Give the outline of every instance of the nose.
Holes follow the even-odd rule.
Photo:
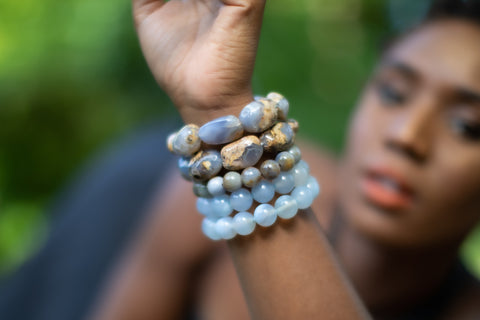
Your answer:
[[[432,102],[425,99],[420,103],[406,107],[402,111],[395,115],[389,125],[385,143],[387,148],[404,156],[418,163],[425,162],[430,155],[433,138],[432,130],[434,115],[434,106]]]

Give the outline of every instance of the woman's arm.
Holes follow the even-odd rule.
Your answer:
[[[256,230],[250,238],[237,238],[229,241],[229,246],[244,292],[253,319],[367,319],[368,315],[337,263],[326,238],[312,211],[308,209],[301,212],[293,219],[286,222],[280,221],[275,225],[266,229]]]
[[[133,6],[136,25],[144,55],[157,81],[176,105],[185,122],[201,124],[220,116],[230,114],[238,115],[242,107],[253,99],[250,86],[264,7],[264,0],[173,0],[166,2],[155,0],[133,0]],[[252,237],[232,240],[229,245],[253,319],[366,319],[366,313],[340,271],[330,250],[327,242],[312,212],[307,210],[289,223],[279,224],[266,230],[257,230]],[[119,281],[120,285],[107,300],[105,316],[98,319],[118,318],[124,313],[120,310],[130,310],[128,314],[137,319],[151,319],[163,308],[154,308],[155,301],[164,306],[164,318],[175,317],[168,307],[169,300],[162,288],[173,286],[173,304],[185,293],[187,263],[174,264],[176,253],[168,248],[168,237],[163,237],[157,253],[148,249],[154,248],[159,238],[146,236],[137,252],[132,253],[134,263],[130,263],[130,271]],[[173,237],[189,230],[177,229],[179,224],[170,227],[162,226]],[[193,209],[182,208],[178,202],[178,213]],[[190,219],[184,215],[186,224],[199,219]],[[166,268],[154,269],[155,263]]]

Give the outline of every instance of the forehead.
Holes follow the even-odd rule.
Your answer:
[[[472,23],[459,20],[446,20],[431,23],[420,28],[407,35],[388,51],[385,57],[385,61],[404,63],[417,71],[421,76],[458,85],[473,86],[480,88],[480,27]]]

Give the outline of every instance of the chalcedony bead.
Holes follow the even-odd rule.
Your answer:
[[[213,220],[208,218],[204,218],[202,222],[202,230],[205,235],[212,240],[218,240],[222,239],[222,237],[216,233],[216,221]]]
[[[288,149],[288,152],[293,155],[295,159],[295,163],[298,163],[301,159],[301,153],[300,149],[296,146],[295,145]]]
[[[260,169],[261,174],[262,172],[263,177],[269,180],[275,179],[279,174],[280,172],[280,167],[278,163],[276,161],[272,160],[266,160],[261,164]]]
[[[291,127],[287,123],[283,122],[280,122],[275,125],[269,130],[264,133],[260,136],[260,140],[263,147],[267,152],[278,152],[287,150],[293,145],[294,141],[295,135]]]
[[[225,217],[231,214],[233,210],[230,204],[230,199],[228,195],[220,195],[222,196],[217,196],[212,199],[211,202],[211,207],[213,215],[219,217]]]
[[[238,139],[243,136],[243,128],[241,123],[239,119],[232,115],[220,117],[205,124],[200,128],[198,134],[201,140],[208,144],[214,145],[228,143]]]
[[[254,218],[257,224],[266,227],[273,225],[277,218],[274,207],[268,204],[261,204],[255,209],[254,214]]]
[[[192,181],[193,179],[191,175],[190,174],[190,167],[189,162],[190,164],[190,158],[186,157],[180,157],[178,160],[177,165],[180,172],[183,178],[188,181]]]
[[[291,171],[287,171],[289,172],[281,172],[278,177],[273,180],[274,187],[276,192],[282,194],[286,194],[293,190],[293,189],[295,185],[295,181]]]
[[[299,209],[305,209],[311,206],[312,203],[314,198],[312,192],[305,186],[299,186],[301,187],[297,187],[292,191],[291,195],[295,200],[297,203]]]
[[[313,176],[310,176],[307,181],[306,187],[312,192],[314,198],[316,198],[320,193],[320,186],[317,181]]]
[[[177,134],[176,131],[175,133],[171,133],[167,138],[167,149],[172,153],[174,153],[173,145],[173,141],[174,141]]]
[[[306,168],[300,164],[300,161],[291,171],[291,172],[293,175],[295,182],[295,186],[303,186],[307,184],[307,181],[309,177],[309,174]]]
[[[197,125],[190,124],[183,127],[176,135],[172,142],[173,152],[178,155],[185,156],[191,156],[199,150],[201,145],[201,141],[199,137],[199,130]]]
[[[250,188],[254,187],[261,179],[262,177],[261,173],[257,168],[253,167],[249,167],[245,169],[244,169],[241,174],[243,185]]]
[[[221,151],[221,155],[223,163],[223,167],[228,170],[240,170],[254,165],[258,162],[261,157],[263,153],[263,149],[260,143],[260,140],[255,136],[247,136],[238,140],[223,147]]]
[[[284,120],[287,118],[289,110],[289,103],[288,101],[284,96],[280,94],[275,92],[272,92],[267,95],[267,98],[275,102],[276,103],[276,107],[278,111],[278,118]]]
[[[297,133],[299,128],[299,122],[294,119],[289,119],[287,122],[288,124],[292,129],[295,133]]]
[[[196,202],[196,207],[199,213],[206,216],[210,216],[212,215],[211,208],[210,204],[211,200],[207,198],[198,198]]]
[[[257,185],[253,187],[251,192],[253,197],[257,202],[262,203],[266,203],[273,199],[275,193],[275,189],[274,184],[266,180],[261,180]]]
[[[241,189],[234,191],[230,196],[230,204],[234,210],[239,211],[246,211],[252,206],[253,200],[252,194],[246,189],[245,188],[241,188]]]
[[[202,183],[197,182],[193,184],[193,190],[194,194],[198,197],[207,198],[211,198],[212,196],[209,192],[207,187],[206,185]]]
[[[274,124],[277,119],[277,110],[274,102],[268,99],[261,98],[257,100],[250,103],[243,108],[239,116],[240,121],[242,124],[245,131],[255,133],[262,132],[269,128]]]
[[[277,163],[278,163],[281,170],[282,171],[288,171],[292,169],[294,167],[295,163],[295,159],[293,155],[287,151],[283,151],[279,153],[278,153],[275,159]]]
[[[295,216],[298,210],[298,206],[295,199],[292,197],[288,195],[283,195],[276,200],[275,205],[276,214],[281,218],[285,219],[289,219]]]
[[[297,166],[302,167],[309,173],[310,173],[310,167],[306,161],[302,160],[300,160],[297,165]]]
[[[220,172],[222,168],[222,160],[219,152],[215,150],[208,150],[206,151],[200,151],[191,159],[189,164],[190,168],[190,174],[194,179],[199,180],[206,180],[211,178]]]
[[[222,195],[225,194],[225,190],[223,186],[223,178],[218,176],[209,180],[207,184],[207,188],[210,194],[214,196]]]
[[[251,214],[247,212],[239,212],[234,216],[233,221],[234,230],[239,234],[244,236],[250,234],[254,231],[255,227],[255,223],[254,216]]]
[[[226,173],[223,178],[223,185],[224,189],[230,192],[232,192],[241,188],[242,187],[242,183],[241,176],[238,172],[231,171],[231,172]]]
[[[215,228],[216,233],[224,239],[227,240],[231,239],[236,236],[236,232],[233,225],[233,219],[230,217],[223,217],[216,221]]]

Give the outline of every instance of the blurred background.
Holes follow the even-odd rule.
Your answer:
[[[110,144],[128,133],[175,114],[174,108],[152,78],[142,57],[131,21],[130,2],[113,0],[1,0],[0,5],[0,277],[8,275],[42,245],[49,230],[49,206],[87,160]],[[268,2],[254,80],[255,93],[262,94],[274,90],[285,94],[292,104],[291,114],[302,124],[301,133],[304,137],[319,143],[336,153],[341,151],[349,114],[380,50],[382,41],[395,31],[407,27],[424,12],[427,1],[339,0],[277,0]],[[463,248],[463,258],[473,271],[480,275],[480,233],[476,231]]]

